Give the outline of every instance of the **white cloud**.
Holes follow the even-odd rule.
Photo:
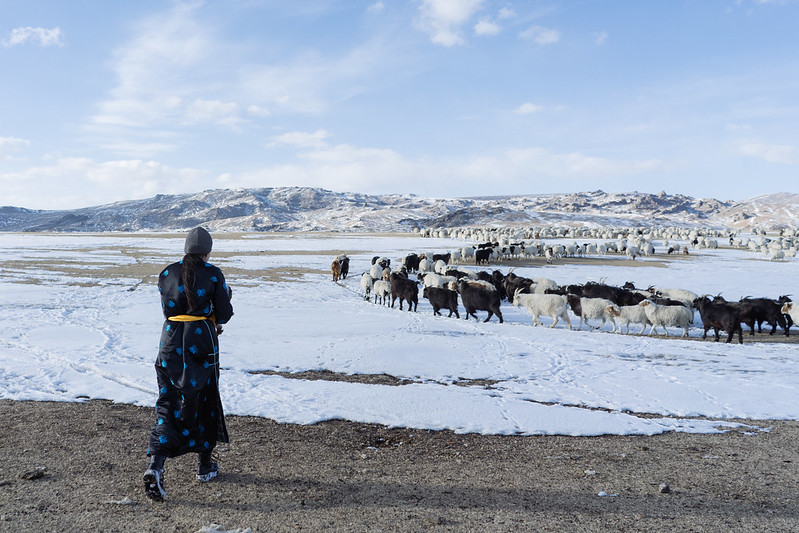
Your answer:
[[[385,6],[383,2],[381,0],[370,5],[367,9],[368,12],[372,13],[376,13],[384,10]]]
[[[10,137],[0,137],[0,160],[9,159],[15,154],[30,146],[30,141],[18,138]]]
[[[30,168],[20,173],[0,173],[4,204],[33,208],[59,209],[102,204],[121,200],[146,198],[159,193],[176,194],[220,187],[310,186],[342,191],[355,191],[375,194],[424,191],[428,195],[450,197],[484,190],[487,182],[496,194],[509,194],[532,189],[557,192],[577,184],[583,188],[594,180],[643,175],[663,169],[659,160],[627,160],[592,156],[576,152],[562,153],[539,147],[529,147],[469,157],[437,158],[430,157],[408,158],[391,149],[327,143],[330,133],[321,129],[314,132],[290,132],[273,138],[272,146],[296,150],[295,160],[288,164],[273,164],[244,172],[216,174],[202,168],[176,168],[148,159],[123,159],[100,162],[87,158],[59,158],[51,164]],[[49,191],[46,198],[36,191]]]
[[[10,47],[25,44],[29,42],[37,43],[41,46],[45,47],[50,46],[64,46],[62,39],[61,29],[57,27],[49,29],[38,27],[20,27],[12,30],[8,38],[2,41],[3,46]]]
[[[289,132],[273,137],[271,142],[267,145],[268,147],[287,146],[291,146],[299,148],[320,148],[328,146],[325,140],[329,137],[328,132],[320,129],[312,133],[304,132]]]
[[[195,102],[204,88],[204,81],[209,75],[209,65],[217,47],[206,30],[194,20],[198,4],[176,3],[172,11],[154,16],[138,24],[136,36],[130,42],[112,52],[117,82],[108,99],[99,104],[97,114],[90,119],[94,125],[115,125],[132,128],[174,123],[186,119],[182,115],[186,109],[185,102]]]
[[[213,186],[214,181],[209,172],[200,169],[170,167],[154,161],[140,160],[118,160],[98,162],[88,158],[59,158],[51,165],[31,167],[21,172],[0,174],[0,179],[4,192],[4,204],[41,209],[64,209],[105,204],[117,201],[150,197],[158,193],[173,194],[199,190]],[[44,190],[49,191],[46,197],[36,193]]]
[[[602,32],[598,32],[594,33],[594,41],[597,46],[601,46],[604,45],[607,40],[609,36],[608,32],[606,31],[600,31]]]
[[[787,164],[789,165],[799,163],[799,147],[788,145],[771,145],[755,142],[746,142],[738,145],[738,151],[742,154],[748,156],[762,159],[770,163]]]
[[[572,185],[566,182],[578,183],[582,187],[591,180],[634,176],[660,170],[663,165],[659,160],[627,160],[590,156],[577,152],[559,153],[540,147],[507,150],[496,154],[450,159],[435,159],[427,157],[410,159],[393,150],[340,144],[333,146],[320,141],[316,149],[306,150],[311,143],[305,136],[293,134],[285,139],[287,145],[293,142],[299,149],[296,163],[276,165],[241,174],[225,176],[224,187],[252,187],[294,185],[321,187],[333,190],[373,193],[412,192],[422,190],[428,195],[452,197],[461,192],[466,194],[485,189],[485,182],[491,182],[497,193],[518,193],[534,186],[543,187],[550,192],[557,192]]]
[[[257,105],[252,104],[247,107],[247,112],[252,116],[260,118],[268,117],[272,114],[267,108]]]
[[[529,102],[523,104],[515,110],[515,113],[520,114],[530,114],[538,112],[543,110],[543,107]]]
[[[543,45],[557,43],[560,39],[560,33],[558,30],[550,29],[539,26],[532,26],[532,27],[520,33],[519,35],[522,39],[534,41],[535,43]]]
[[[196,100],[186,106],[184,114],[184,121],[191,124],[206,122],[228,125],[235,125],[244,121],[240,115],[240,106],[233,102],[223,102],[215,100],[206,100],[198,97]]]
[[[509,8],[501,8],[498,14],[498,19],[501,20],[513,18],[516,16],[516,12]]]
[[[419,8],[420,16],[418,22],[419,27],[429,34],[433,43],[448,47],[466,43],[461,34],[461,28],[481,7],[485,0],[422,0]]]
[[[488,35],[495,35],[501,32],[501,27],[497,24],[489,20],[480,20],[474,27],[475,34],[479,36]]]

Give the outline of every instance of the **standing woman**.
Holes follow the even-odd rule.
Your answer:
[[[156,405],[156,420],[151,433],[148,450],[150,464],[144,475],[145,494],[153,500],[162,501],[165,497],[163,470],[165,459],[179,456],[191,452],[198,453],[197,480],[207,482],[217,476],[219,469],[211,454],[217,442],[229,443],[218,386],[219,372],[218,334],[222,331],[220,325],[226,323],[233,315],[229,290],[221,270],[208,262],[213,240],[205,229],[199,227],[190,231],[185,242],[185,255],[182,261],[169,265],[160,274],[158,284],[165,321],[163,325],[159,350],[155,365],[159,390],[159,396]]]

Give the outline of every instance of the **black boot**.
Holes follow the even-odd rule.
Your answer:
[[[145,488],[145,494],[150,498],[156,501],[164,501],[166,494],[163,483],[163,468],[166,457],[161,455],[152,455],[150,464],[143,477]]]
[[[212,456],[211,452],[200,452],[198,458],[196,479],[201,482],[207,482],[218,476],[219,470],[218,464],[212,460]]]

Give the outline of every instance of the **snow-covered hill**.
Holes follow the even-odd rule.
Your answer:
[[[625,226],[667,225],[746,229],[755,227],[770,230],[799,226],[799,194],[775,193],[737,203],[712,199],[698,199],[678,194],[610,193],[599,191],[581,193],[440,199],[411,195],[370,195],[354,193],[339,193],[317,188],[281,187],[277,188],[208,190],[197,194],[159,195],[149,199],[128,201],[72,210],[46,211],[0,206],[0,231],[161,231],[185,229],[201,224],[218,231],[410,231],[418,227],[447,227],[473,225],[562,224],[568,223]]]

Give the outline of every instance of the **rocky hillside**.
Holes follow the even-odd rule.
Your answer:
[[[439,199],[412,195],[370,195],[354,193],[339,193],[317,188],[282,187],[278,188],[210,190],[195,194],[159,195],[149,199],[128,201],[72,210],[46,211],[12,207],[0,207],[0,231],[161,231],[186,229],[200,224],[218,231],[410,231],[418,227],[445,227],[475,225],[497,225],[566,223],[626,226],[633,225],[672,225],[746,229],[751,228],[774,229],[799,226],[799,195],[786,193],[772,194],[737,203],[665,194],[585,192],[569,194]]]

